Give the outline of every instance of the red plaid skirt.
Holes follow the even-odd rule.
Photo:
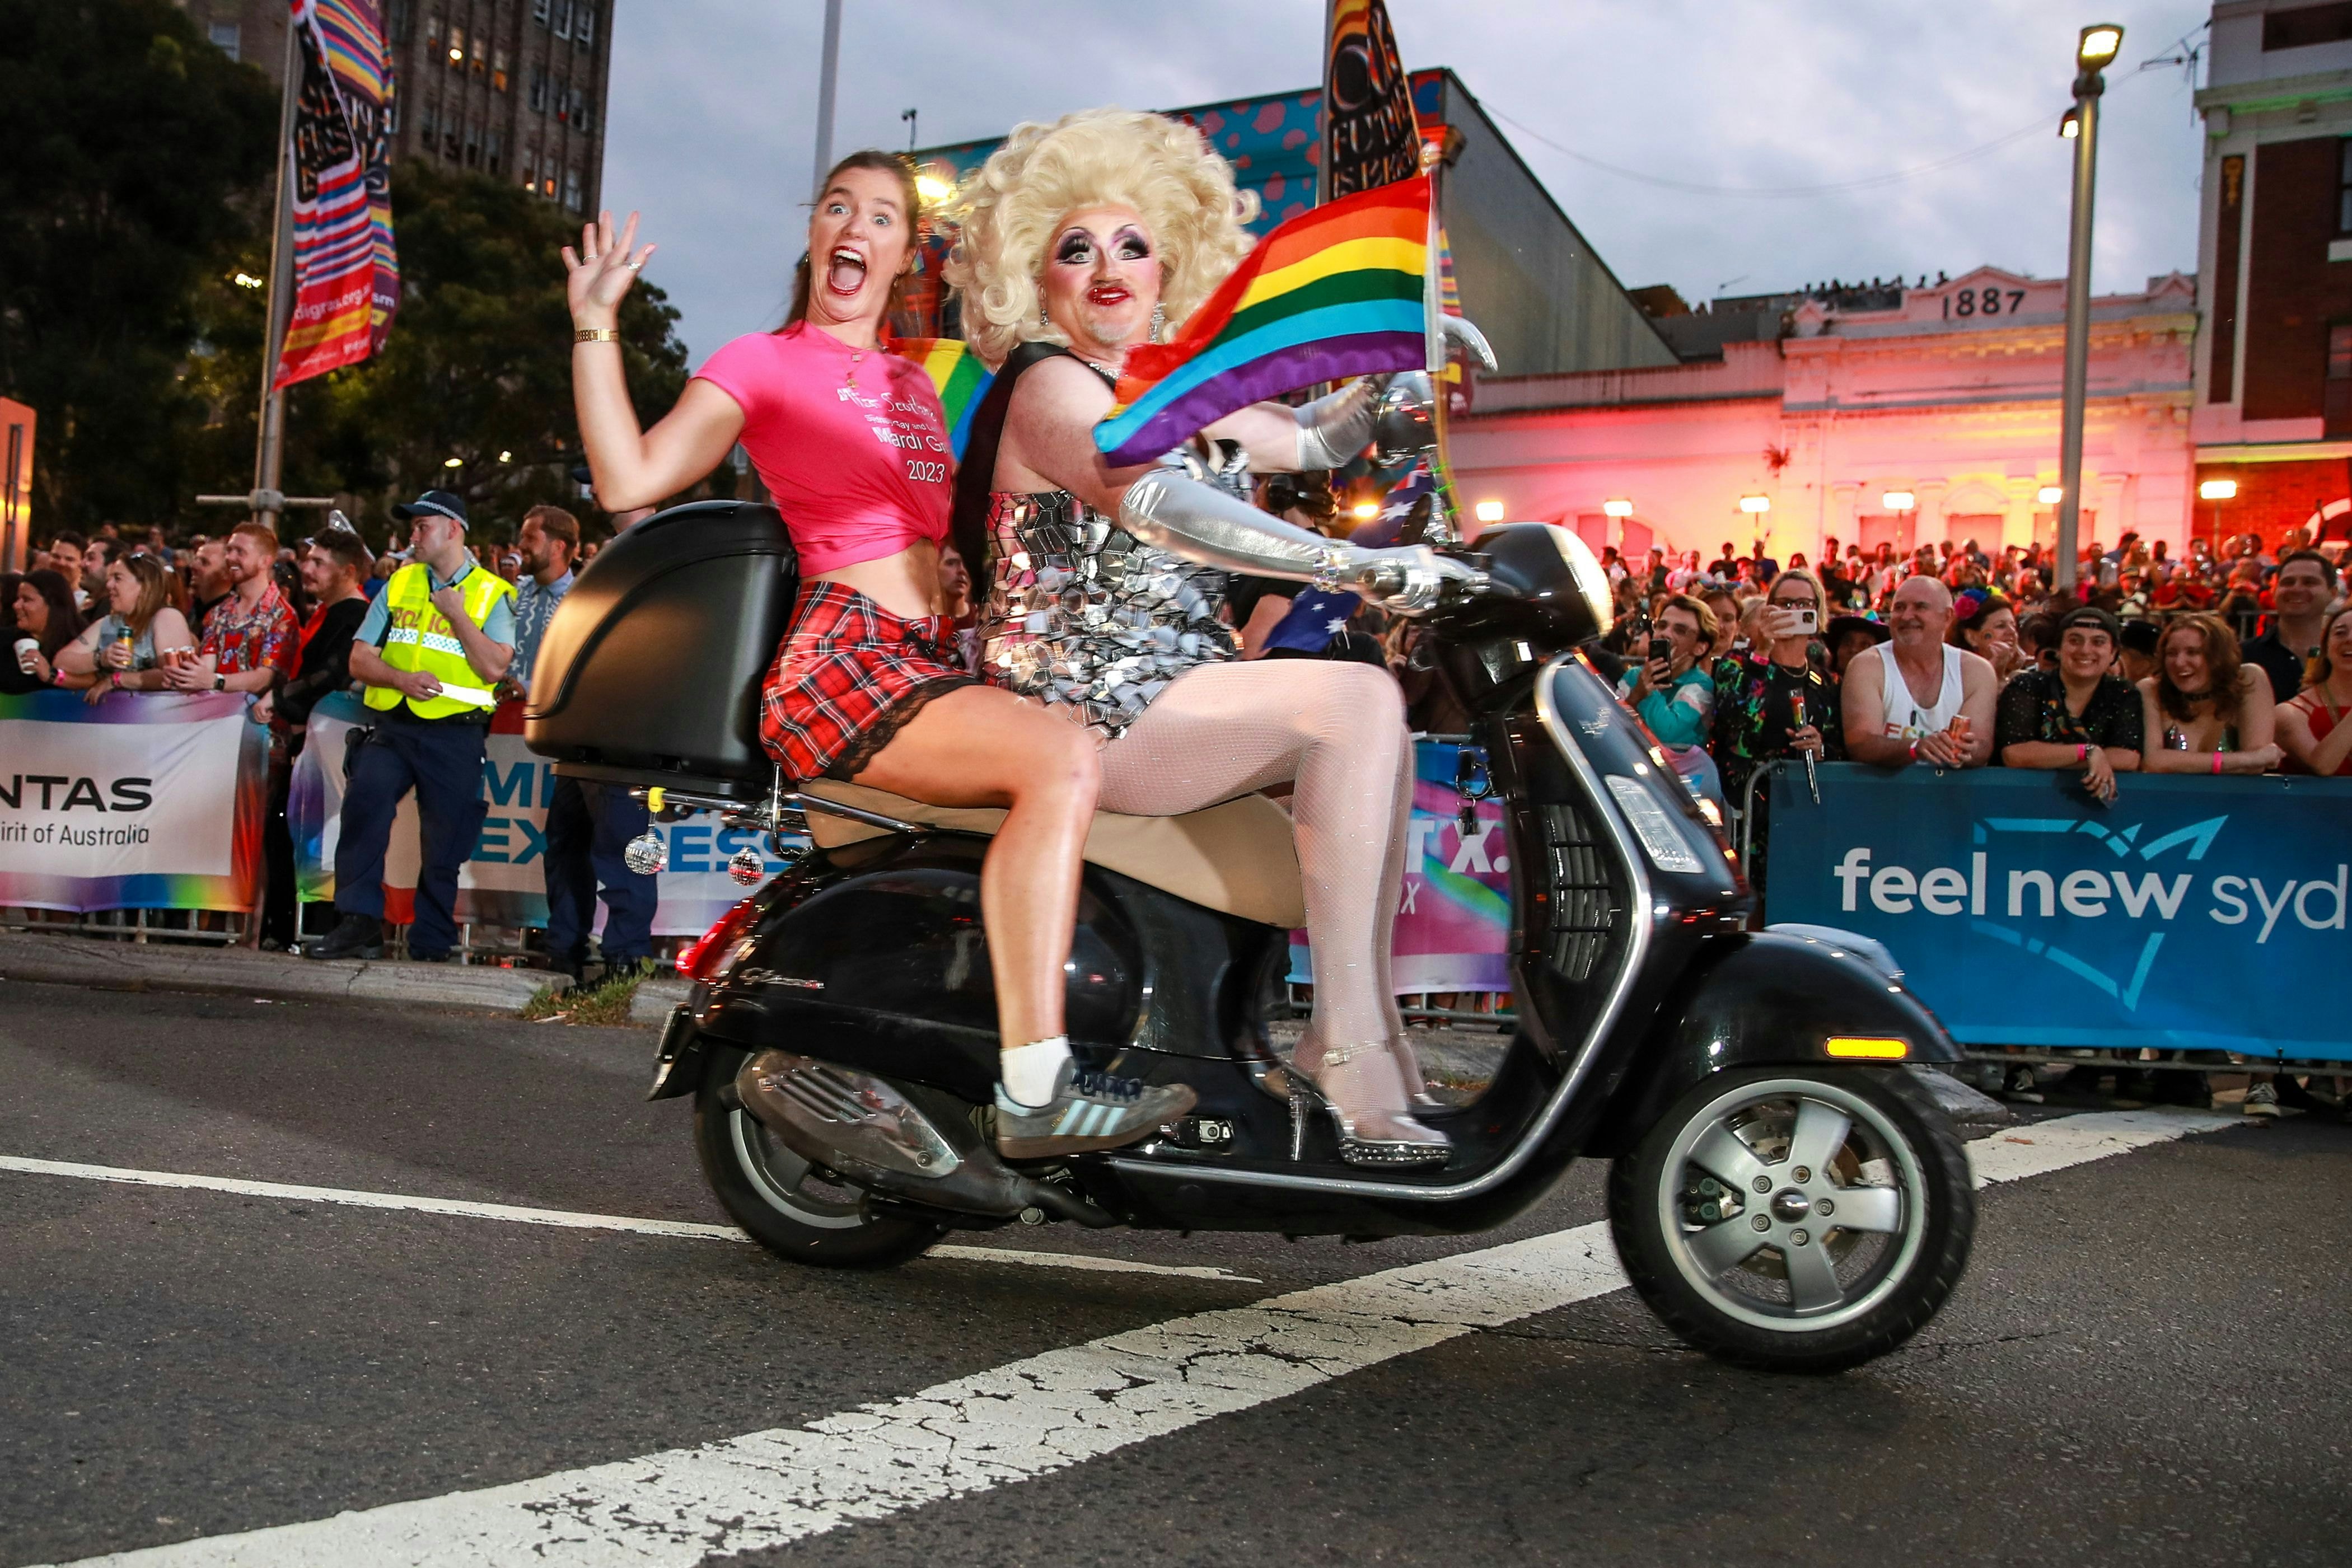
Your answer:
[[[901,619],[857,591],[831,580],[804,586],[793,621],[763,686],[761,730],[765,747],[793,778],[853,779],[929,700],[960,687],[982,684],[961,666],[947,618]]]

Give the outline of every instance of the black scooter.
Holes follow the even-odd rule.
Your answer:
[[[794,560],[772,509],[708,502],[657,515],[615,540],[580,576],[541,644],[526,733],[563,773],[637,789],[662,815],[707,810],[797,862],[733,909],[679,959],[697,985],[662,1035],[651,1096],[692,1096],[702,1167],[726,1211],[779,1257],[818,1265],[879,1268],[915,1257],[954,1229],[1048,1223],[1371,1237],[1486,1231],[1540,1201],[1578,1155],[1610,1158],[1609,1219],[1628,1276],[1649,1304],[1689,1343],[1752,1366],[1830,1371],[1879,1355],[1922,1327],[1957,1284],[1975,1218],[1969,1167],[1927,1074],[1959,1053],[1928,1010],[1899,984],[1838,944],[1747,930],[1752,898],[1733,858],[1644,730],[1575,648],[1606,628],[1608,585],[1580,540],[1547,525],[1509,525],[1457,554],[1478,571],[1427,617],[1442,670],[1465,705],[1508,831],[1516,1031],[1489,1086],[1468,1106],[1423,1113],[1454,1141],[1448,1165],[1386,1174],[1346,1166],[1268,1033],[1286,1009],[1286,930],[1300,918],[1296,859],[1280,808],[1254,795],[1182,819],[1102,819],[1091,839],[1066,990],[1068,1033],[1086,1065],[1197,1091],[1196,1111],[1133,1147],[1028,1165],[1000,1159],[989,1126],[998,1044],[989,956],[977,901],[980,862],[1000,812],[942,810],[845,785],[784,788],[757,743],[757,688],[793,600]],[[790,1111],[771,1126],[744,1111],[732,1085],[749,1056],[781,1050]],[[735,861],[740,880],[758,882],[763,857],[747,843]]]

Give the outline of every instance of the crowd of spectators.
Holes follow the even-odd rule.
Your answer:
[[[1747,869],[1760,890],[1769,877],[1769,796],[1755,783],[1767,762],[1802,756],[1895,768],[2001,766],[2074,774],[2089,800],[2111,806],[2132,773],[2351,775],[2352,600],[2338,599],[2337,563],[2295,530],[2271,554],[2252,534],[2235,540],[2225,558],[2198,538],[2180,558],[2127,533],[2117,549],[2085,548],[2071,591],[2059,591],[2052,552],[2038,547],[1987,554],[1972,542],[1871,552],[1829,540],[1817,570],[1797,553],[1785,568],[1760,549],[1742,557],[1727,544],[1713,563],[1654,549],[1635,562],[1604,551],[1619,618],[1607,649],[1630,665],[1619,689],[1711,812],[1748,851]],[[2282,1095],[2305,1094],[2293,1079],[2255,1073],[2244,1099],[2249,1114],[2276,1114]]]
[[[373,551],[340,513],[330,513],[328,526],[289,544],[259,521],[168,542],[163,529],[104,527],[92,536],[60,529],[34,548],[25,571],[0,573],[0,633],[13,652],[0,660],[0,696],[52,689],[77,692],[93,706],[136,693],[237,693],[256,695],[249,716],[271,731],[269,801],[264,836],[267,888],[260,937],[268,947],[291,946],[298,939],[293,851],[285,815],[292,763],[302,748],[311,710],[324,695],[351,687],[350,649],[368,608],[408,556],[401,523],[383,551]],[[535,507],[508,538],[486,538],[476,551],[483,566],[519,588],[519,604],[537,637],[572,581],[574,567],[596,554],[597,543],[582,543],[578,521],[559,507]],[[527,664],[500,688],[509,699],[521,696]]]
[[[1830,539],[1817,570],[1800,552],[1784,567],[1762,549],[1741,555],[1728,543],[1705,566],[1697,550],[1631,561],[1604,550],[1619,618],[1608,649],[1629,663],[1620,688],[1681,772],[1739,835],[1759,840],[1765,829],[1753,782],[1763,763],[1801,754],[1893,767],[2016,767],[2074,772],[2092,799],[2112,803],[2126,772],[2250,774],[2275,771],[2352,775],[2352,737],[2338,736],[2336,720],[2352,697],[2352,624],[2345,625],[2342,660],[2329,653],[2340,613],[2335,561],[2292,531],[2273,556],[2248,534],[2224,558],[2200,538],[2180,557],[2128,532],[2112,551],[2095,542],[2081,551],[2074,588],[2058,591],[2052,551],[2039,546],[1985,553],[1973,541],[1870,552]]]

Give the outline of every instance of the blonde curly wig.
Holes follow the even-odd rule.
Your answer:
[[[1161,303],[1171,329],[1203,302],[1255,244],[1243,225],[1257,214],[1255,193],[1237,191],[1231,166],[1196,128],[1161,115],[1100,108],[1067,115],[1052,124],[1021,124],[970,181],[955,213],[962,231],[942,275],[961,298],[963,330],[984,361],[995,365],[1024,340],[1063,340],[1059,330],[1041,321],[1040,284],[1046,251],[1063,219],[1075,210],[1113,204],[1130,206],[1143,216],[1161,261]]]

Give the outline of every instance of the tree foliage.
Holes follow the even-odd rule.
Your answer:
[[[234,515],[196,511],[196,493],[244,493],[252,484],[265,332],[265,291],[236,282],[267,274],[278,93],[261,70],[228,60],[167,0],[0,0],[0,387],[34,406],[40,418],[34,507],[41,530],[109,521],[220,528]],[[463,492],[490,533],[534,503],[576,497],[567,471],[579,455],[570,390],[571,335],[559,250],[578,236],[575,218],[517,184],[417,160],[394,170],[392,190],[404,298],[383,353],[298,386],[288,392],[282,487],[289,494],[341,495],[379,535],[391,501],[434,486]],[[685,384],[686,355],[663,292],[641,281],[620,317],[631,386],[646,423],[666,413]]]
[[[380,355],[299,387],[290,403],[288,480],[390,499],[436,486],[464,493],[475,516],[511,524],[531,503],[562,500],[577,493],[567,475],[579,452],[571,389],[572,327],[564,297],[561,246],[578,241],[577,225],[564,210],[502,180],[412,161],[393,174],[394,221],[403,274],[403,304]],[[643,423],[660,418],[677,400],[686,380],[686,350],[673,331],[679,315],[658,288],[640,282],[619,318],[630,383]]]
[[[254,239],[270,177],[278,98],[261,71],[229,60],[168,0],[0,0],[0,392],[32,405],[41,421],[35,471],[34,516],[44,528],[168,520],[191,489],[185,460],[206,413],[205,399],[182,375],[198,335],[194,306],[201,283]],[[250,459],[232,488],[248,484]]]

